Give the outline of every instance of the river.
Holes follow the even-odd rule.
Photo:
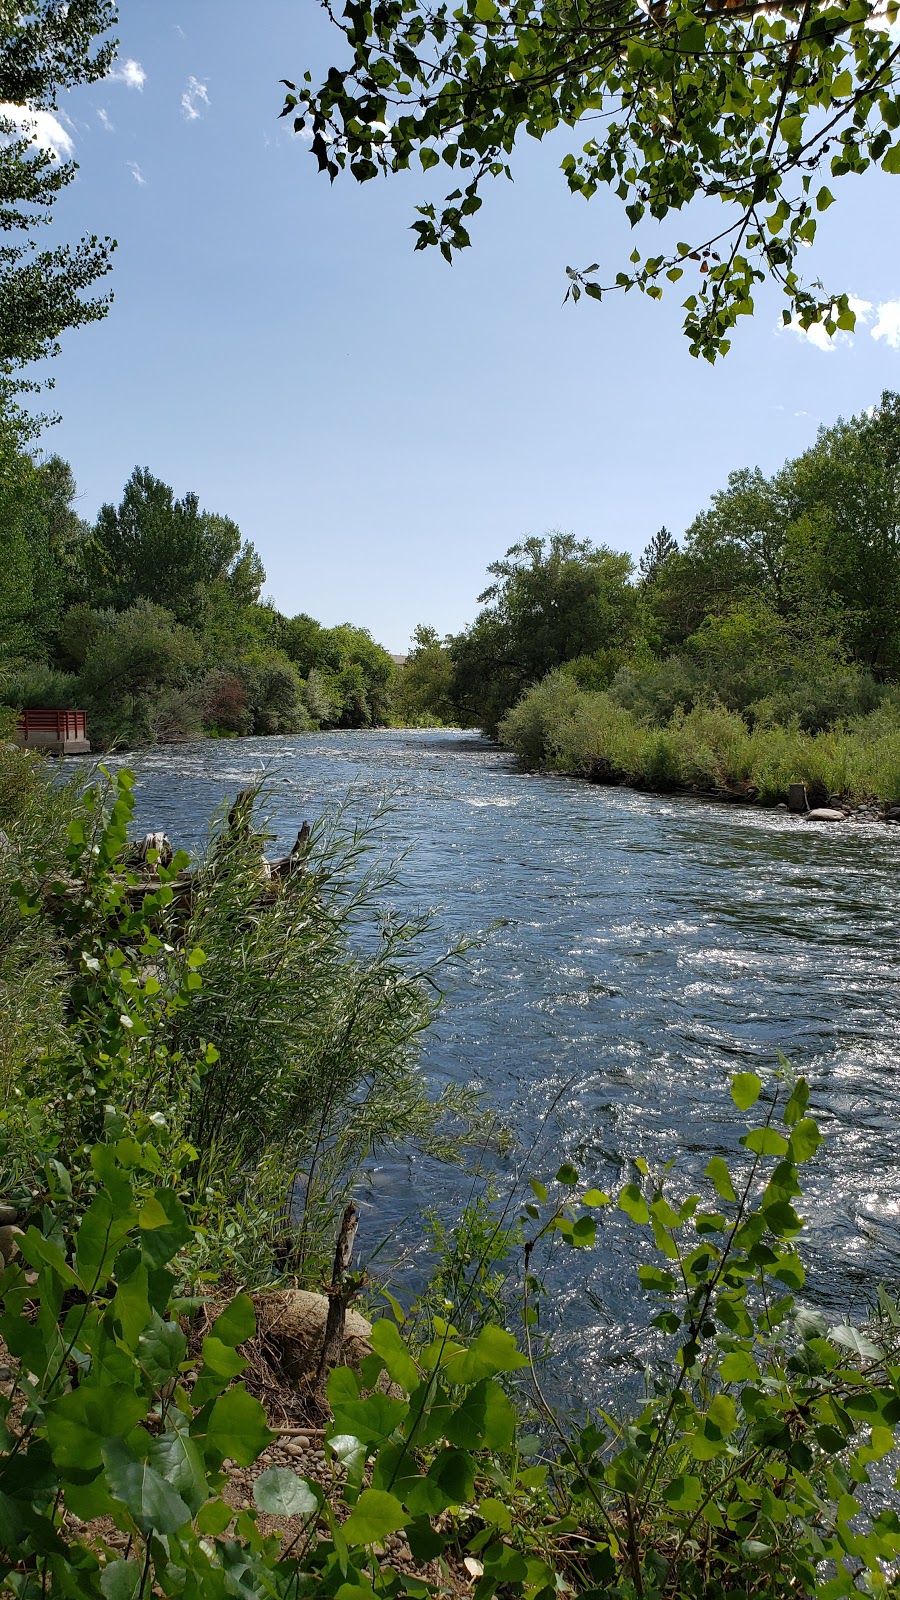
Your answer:
[[[215,808],[240,787],[267,774],[273,827],[287,847],[301,822],[349,794],[350,812],[364,815],[389,795],[392,808],[380,827],[385,855],[407,850],[396,898],[402,909],[436,907],[435,939],[501,924],[450,978],[441,1019],[424,1044],[423,1066],[433,1081],[475,1081],[515,1135],[512,1151],[494,1162],[499,1181],[508,1182],[536,1137],[527,1170],[545,1176],[567,1158],[601,1188],[622,1180],[634,1156],[655,1163],[675,1156],[693,1179],[713,1152],[733,1156],[744,1124],[728,1096],[729,1075],[749,1067],[770,1078],[780,1049],[811,1080],[813,1109],[827,1137],[807,1178],[809,1301],[838,1315],[860,1312],[878,1280],[900,1281],[900,1086],[896,1051],[900,1019],[899,827],[808,824],[781,812],[644,794],[517,772],[511,757],[479,738],[454,732],[392,730],[204,743],[140,752],[107,763],[135,768],[138,830],[164,828],[176,844],[198,847]],[[634,1279],[632,1226],[618,1213],[608,1214],[595,1251],[568,1254],[553,1275],[554,1329],[563,1371],[639,1371],[651,1347]],[[420,1209],[425,1197],[449,1215],[467,1189],[460,1175],[413,1158],[377,1164],[364,1195],[364,1226],[371,1240],[396,1226],[392,1248],[421,1247]]]

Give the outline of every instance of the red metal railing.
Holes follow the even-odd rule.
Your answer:
[[[62,710],[27,709],[21,712],[18,719],[18,727],[27,739],[31,733],[50,733],[61,740],[74,739],[86,739],[86,713],[82,710],[67,709]]]

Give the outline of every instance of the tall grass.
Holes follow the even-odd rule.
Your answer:
[[[618,782],[659,791],[684,789],[707,793],[753,792],[763,804],[786,800],[789,784],[803,781],[813,798],[836,794],[852,802],[875,800],[888,805],[900,803],[900,725],[889,709],[879,709],[816,734],[804,731],[797,721],[784,725],[748,720],[714,700],[674,714],[660,726],[640,717],[603,692],[583,691],[566,672],[556,671],[530,690],[502,722],[499,736],[528,766],[544,766],[601,781]]]

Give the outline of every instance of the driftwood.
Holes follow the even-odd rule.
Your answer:
[[[359,1213],[352,1201],[345,1209],[340,1227],[334,1259],[331,1285],[326,1291],[329,1301],[325,1332],[315,1382],[315,1401],[320,1411],[325,1415],[328,1409],[326,1388],[329,1371],[340,1363],[343,1347],[347,1308],[360,1289],[360,1279],[356,1276],[346,1277],[351,1262],[355,1239],[359,1224]]]
[[[150,831],[140,840],[131,841],[122,852],[122,867],[137,876],[139,881],[123,884],[124,899],[131,906],[139,906],[144,896],[161,887],[158,867],[169,868],[174,858],[173,848],[165,831]],[[309,853],[311,833],[309,822],[305,820],[288,855],[269,861],[260,851],[260,901],[264,903],[276,897],[278,883],[303,870]],[[228,815],[228,831],[217,842],[217,850],[225,850],[234,839],[251,839],[253,790],[245,789],[238,793]],[[168,882],[173,896],[171,907],[179,912],[189,909],[193,890],[194,872],[186,869]],[[75,898],[80,888],[77,880],[59,877],[43,885],[44,898],[50,906]],[[8,844],[5,835],[0,834],[0,855]],[[150,854],[155,854],[157,859],[151,863]]]

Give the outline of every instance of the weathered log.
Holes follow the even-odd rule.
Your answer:
[[[287,878],[294,872],[302,869],[309,851],[310,829],[308,822],[304,821],[293,846],[289,854],[270,863],[270,874],[273,878],[280,879]]]

